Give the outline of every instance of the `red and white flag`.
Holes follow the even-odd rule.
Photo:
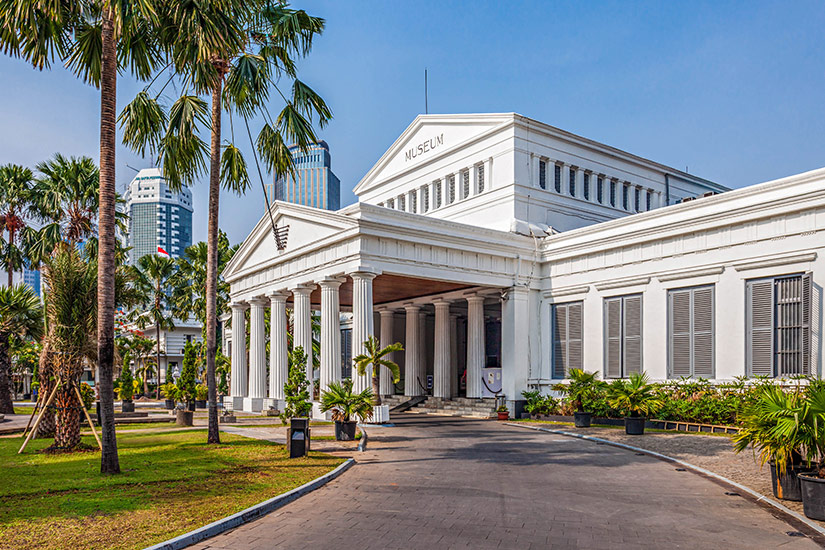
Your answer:
[[[158,246],[157,249],[157,253],[162,256],[167,258],[171,258],[171,255],[162,248],[163,247]]]

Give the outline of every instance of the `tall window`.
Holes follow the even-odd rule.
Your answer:
[[[569,194],[574,197],[576,193],[576,169],[571,167],[569,170]]]
[[[670,377],[677,378],[683,377],[714,378],[714,285],[677,289],[668,291],[668,373]]]
[[[617,184],[616,181],[611,181],[610,184],[610,205],[614,207],[616,206],[616,188]]]
[[[599,176],[597,179],[597,202],[603,205],[604,197],[604,182],[603,178]]]
[[[641,207],[641,189],[637,187],[636,187],[634,191],[634,211],[639,212]]]
[[[583,302],[579,301],[563,304],[552,304],[552,340],[553,344],[552,351],[553,378],[566,378],[571,369],[581,369],[583,365]]]
[[[409,193],[410,210],[408,210],[412,213],[417,213],[417,206],[418,198],[416,190],[411,190]]]
[[[477,182],[477,193],[483,193],[485,186],[485,171],[484,164],[480,164],[476,166]]]
[[[590,173],[583,173],[583,195],[585,200],[589,200],[590,196]]]
[[[402,211],[406,211],[406,196],[404,195],[399,195],[398,198],[398,209]]]
[[[427,212],[429,209],[429,186],[421,186],[422,202],[423,200],[422,212]]]
[[[561,193],[562,181],[562,169],[561,165],[556,164],[554,167],[554,186],[556,192]]]
[[[642,372],[642,294],[637,294],[605,299],[604,303],[605,341],[605,374],[606,378],[625,378],[631,373]]]
[[[341,379],[352,378],[352,329],[346,328],[348,329],[341,329],[340,333],[341,337]]]
[[[623,184],[622,189],[622,208],[628,211],[629,207],[629,184]]]
[[[546,189],[546,165],[545,161],[541,160],[539,162],[539,173],[538,177],[539,181],[539,187],[542,189]]]
[[[470,175],[469,170],[462,171],[462,199],[466,199],[470,194]]]
[[[394,209],[395,207],[395,200],[392,198],[388,198],[386,202],[386,204],[387,208]]]
[[[448,204],[452,204],[455,200],[456,183],[456,179],[455,175],[450,175],[448,178],[448,187],[447,200]]]
[[[811,332],[812,288],[811,273],[746,281],[746,316],[747,362],[749,375],[785,376],[811,374]]]
[[[434,208],[440,208],[442,203],[442,189],[441,180],[437,180],[433,183],[434,187]]]
[[[652,206],[652,193],[649,189],[646,193],[646,211],[650,211]]]

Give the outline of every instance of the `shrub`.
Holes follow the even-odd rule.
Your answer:
[[[118,398],[122,401],[131,401],[134,394],[134,381],[131,370],[124,359],[124,366],[118,379]]]
[[[183,365],[180,376],[177,382],[177,386],[180,393],[180,399],[183,401],[191,401],[195,399],[196,395],[197,360],[196,355],[196,351],[191,342],[187,342],[184,349]]]
[[[309,383],[306,377],[306,369],[307,357],[302,347],[298,346],[289,354],[289,365],[288,378],[284,386],[284,391],[286,404],[283,413],[279,416],[285,425],[288,420],[294,417],[299,417],[308,416],[312,409],[312,405],[309,401],[309,396],[308,387]]]

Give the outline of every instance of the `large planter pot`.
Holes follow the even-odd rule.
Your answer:
[[[206,400],[196,400],[195,403],[195,407],[198,409],[205,409],[207,405],[205,404],[207,403]]]
[[[625,417],[625,427],[627,435],[642,435],[644,434],[646,418],[644,417]]]
[[[194,412],[196,408],[196,403],[193,399],[193,401],[188,401],[187,404],[186,410],[189,411]]]
[[[181,426],[193,426],[193,411],[178,409],[176,412],[176,425]]]
[[[335,436],[337,441],[353,441],[355,438],[357,421],[335,421]]]
[[[166,399],[165,402],[165,408],[168,410],[173,410],[175,407],[175,402],[174,400]]]
[[[592,412],[580,412],[576,411],[578,412],[574,412],[574,424],[576,428],[586,428],[591,426]]]
[[[785,500],[794,501],[802,501],[801,487],[798,475],[808,469],[803,465],[788,465],[784,474],[779,477],[776,466],[774,462],[769,462],[770,467],[773,493],[775,497]]]
[[[798,476],[800,483],[804,514],[809,518],[819,520],[825,520],[825,480],[808,474],[800,474]]]
[[[498,411],[497,413],[499,421],[509,420],[509,411]]]
[[[121,411],[125,413],[131,413],[135,411],[135,406],[133,401],[123,401],[121,407]]]

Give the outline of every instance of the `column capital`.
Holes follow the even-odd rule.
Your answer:
[[[235,301],[230,303],[230,307],[233,311],[237,310],[241,310],[242,311],[248,309],[249,305],[247,301]]]
[[[371,280],[378,276],[378,273],[363,269],[365,270],[359,270],[346,274],[353,279]]]
[[[303,284],[296,286],[289,290],[294,295],[309,295],[314,289],[315,284]]]
[[[477,303],[481,302],[482,304],[485,299],[485,296],[483,296],[476,294],[472,294],[470,295],[464,296],[468,303]]]
[[[337,278],[327,278],[329,279],[324,279],[318,282],[318,285],[323,289],[338,289],[343,283],[343,281]]]
[[[449,308],[449,307],[452,302],[453,301],[441,298],[440,298],[433,300],[432,303],[436,308]]]
[[[408,303],[403,305],[406,312],[415,312],[420,311],[421,307],[420,305],[412,303]]]
[[[288,294],[280,292],[273,292],[268,295],[271,303],[285,302],[288,298]]]
[[[378,309],[378,311],[381,317],[393,317],[395,314],[395,310],[387,308],[380,308],[382,309]]]
[[[261,296],[257,296],[252,298],[248,300],[248,304],[251,306],[257,306],[262,307],[266,305],[267,301],[265,297]]]

